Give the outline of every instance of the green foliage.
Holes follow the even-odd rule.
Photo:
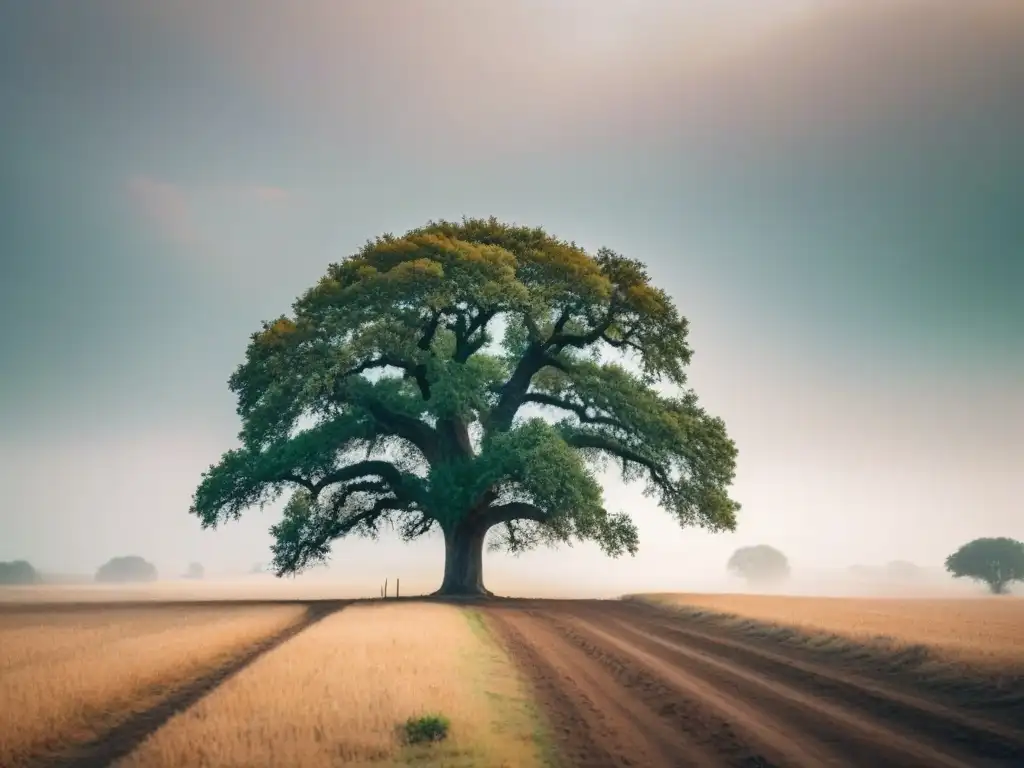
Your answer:
[[[294,572],[328,557],[332,540],[351,534],[374,536],[387,524],[412,539],[433,529],[491,531],[490,543],[519,551],[541,544],[593,540],[612,556],[637,551],[637,530],[627,515],[605,510],[597,471],[612,462],[627,481],[636,481],[683,525],[731,531],[739,505],[728,496],[737,452],[721,421],[706,413],[686,386],[687,324],[665,292],[653,286],[642,264],[603,248],[592,255],[539,229],[504,224],[492,218],[432,223],[399,237],[385,234],[329,269],[323,279],[294,303],[292,315],[264,323],[229,382],[242,419],[241,442],[203,475],[190,511],[211,527],[293,490],[281,521],[273,527],[276,572]]]
[[[403,726],[405,741],[410,744],[431,743],[441,741],[447,737],[450,727],[450,720],[442,714],[432,714],[408,719]]]
[[[787,558],[782,552],[768,545],[757,545],[738,549],[734,552],[727,564],[728,570],[742,577],[753,584],[767,585],[780,583],[789,577],[790,570]]]
[[[1013,581],[1024,581],[1024,543],[1010,538],[979,538],[964,545],[946,559],[945,564],[946,570],[956,578],[965,577],[981,581],[987,584],[993,594],[1005,594]]]
[[[28,562],[24,560],[17,560],[9,562],[0,562],[0,584],[7,585],[26,585],[38,583],[42,581],[41,577],[34,567]]]

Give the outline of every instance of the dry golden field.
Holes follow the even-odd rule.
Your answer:
[[[424,763],[448,766],[535,766],[542,762],[536,715],[518,677],[476,612],[444,604],[396,604],[351,606],[322,620],[273,650],[186,711],[177,715],[117,765],[146,767],[261,766],[401,765]],[[439,745],[416,748],[405,746],[397,727],[409,718],[441,712],[451,720],[450,736]]]
[[[188,681],[237,654],[241,649],[298,621],[306,612],[302,605],[270,607],[164,608],[113,611],[78,614],[43,614],[25,617],[4,616],[0,624],[0,723],[0,766],[19,765],[41,750],[90,740],[132,713],[148,708],[178,681]]]
[[[55,661],[86,649],[113,644],[126,639],[136,639],[188,623],[198,617],[177,611],[169,612],[140,610],[120,612],[113,623],[108,612],[81,614],[42,614],[29,619],[0,615],[0,674],[5,674],[21,667]]]
[[[20,768],[52,755],[58,765],[116,765],[122,768],[182,768],[364,765],[385,766],[517,767],[591,765],[693,766],[774,764],[817,768],[821,765],[930,765],[960,768],[1005,762],[1024,753],[1024,693],[1013,673],[994,675],[918,652],[919,643],[1003,665],[1022,658],[1019,640],[1024,601],[793,598],[679,594],[643,596],[679,610],[655,610],[634,600],[499,600],[473,605],[425,601],[319,601],[272,604],[225,602],[129,605],[7,606],[0,614],[0,767]],[[889,636],[906,645],[898,654],[955,673],[940,680],[920,676],[918,667],[883,668],[856,640]],[[412,718],[437,714],[448,722],[447,738],[431,744],[408,744],[402,725]]]
[[[636,596],[643,600],[661,605],[737,616],[813,632],[840,635],[856,641],[884,639],[907,645],[923,645],[951,658],[989,665],[1024,665],[1024,599],[1009,597],[961,599],[924,599],[778,596],[732,594],[692,594],[659,593]]]

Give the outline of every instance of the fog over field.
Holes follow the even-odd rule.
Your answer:
[[[617,598],[624,594],[656,591],[685,593],[777,595],[812,595],[830,597],[934,598],[991,598],[985,585],[976,582],[952,580],[941,568],[923,569],[914,580],[888,579],[881,568],[869,574],[856,574],[834,569],[808,569],[797,574],[778,587],[751,586],[738,578],[722,574],[712,566],[707,573],[688,571],[679,576],[650,571],[627,574],[614,582],[592,578],[589,570],[568,570],[555,579],[542,573],[525,575],[514,560],[510,563],[489,561],[486,573],[488,587],[497,594],[510,597],[569,598]],[[43,585],[0,587],[0,602],[104,602],[113,601],[304,600],[376,598],[386,579],[389,597],[395,597],[396,577],[401,596],[417,596],[432,593],[438,586],[437,566],[429,562],[415,569],[401,562],[397,567],[373,566],[351,574],[336,566],[281,579],[269,574],[213,574],[202,581],[168,579],[149,584],[95,584],[89,575],[47,574]]]
[[[246,592],[375,596],[382,580],[400,578],[406,593],[432,591],[440,581],[444,546],[439,534],[405,545],[394,535],[337,542],[330,566],[283,582],[246,574],[254,563],[266,563],[279,504],[208,532],[187,511],[201,472],[235,444],[239,425],[227,380],[261,321],[281,314],[336,261],[379,233],[404,231],[432,219],[492,215],[641,259],[692,323],[691,383],[708,411],[723,418],[740,451],[734,496],[743,506],[735,534],[682,530],[636,487],[605,477],[607,508],[632,512],[640,528],[640,554],[610,561],[592,544],[522,554],[485,553],[485,580],[496,594],[589,597],[644,591],[744,591],[724,570],[736,547],[767,542],[788,554],[793,574],[785,589],[800,594],[983,595],[983,587],[948,579],[942,560],[962,544],[981,535],[1024,539],[1024,223],[1024,5],[1008,0],[636,2],[632,11],[613,1],[403,4],[396,2],[95,2],[10,3],[0,11],[0,104],[0,325],[0,560],[27,559],[45,573],[87,577],[114,555],[141,554],[173,581],[195,560],[208,572],[203,586],[181,581],[144,587],[148,594]],[[896,559],[921,565],[920,580],[907,584],[849,566],[881,567]]]

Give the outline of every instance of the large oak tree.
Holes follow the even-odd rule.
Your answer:
[[[628,515],[605,509],[597,474],[608,461],[616,463],[625,481],[636,481],[683,525],[731,531],[739,505],[728,496],[737,454],[721,420],[706,413],[686,386],[687,324],[665,292],[653,286],[642,264],[603,248],[593,255],[540,229],[507,225],[493,219],[430,223],[401,237],[383,235],[328,270],[325,278],[294,303],[292,314],[266,323],[251,339],[244,361],[229,380],[243,424],[240,447],[229,451],[204,474],[190,509],[208,528],[292,490],[280,522],[272,527],[274,566],[280,576],[326,559],[332,541],[353,533],[374,536],[389,523],[408,541],[440,528],[446,551],[441,594],[484,594],[482,555],[485,542],[517,552],[545,543],[594,540],[611,556],[637,551],[637,529]]]

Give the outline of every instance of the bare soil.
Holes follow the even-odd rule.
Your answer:
[[[870,766],[1024,766],[1024,706],[1020,697],[965,682],[941,696],[919,690],[911,677],[872,675],[870,664],[832,664],[815,654],[703,624],[646,605],[624,601],[506,601],[489,604],[486,614],[507,645],[511,656],[531,680],[538,700],[547,714],[563,763],[568,766]],[[979,714],[978,696],[1003,696],[998,712]]]

